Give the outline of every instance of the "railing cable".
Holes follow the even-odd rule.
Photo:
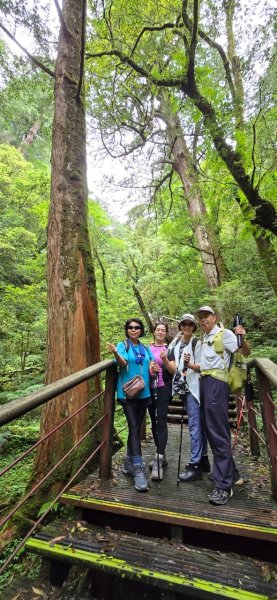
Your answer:
[[[51,470],[31,489],[26,496],[24,496],[6,516],[0,522],[0,527],[2,527],[14,514],[25,502],[26,500],[30,498],[33,494],[55,471],[68,457],[82,442],[99,424],[103,421],[107,414],[105,414],[90,428],[62,458],[61,460],[57,462]]]
[[[9,557],[5,562],[0,569],[0,576],[4,571],[5,569],[10,563],[16,555],[18,551],[22,548],[27,540],[30,536],[40,524],[43,520],[49,513],[55,504],[59,499],[64,492],[68,489],[79,474],[87,465],[106,442],[104,439],[97,447],[90,456],[78,470],[70,480],[59,493],[51,503],[47,510],[43,514],[34,525],[25,537],[21,541],[17,546]]]
[[[37,441],[34,445],[25,452],[20,455],[11,463],[0,472],[0,477],[6,473],[21,460],[25,459],[32,451],[45,441],[53,434],[57,431],[65,424],[69,421],[76,415],[89,405],[89,404],[100,396],[104,394],[104,391],[103,390],[78,409],[74,412],[57,426],[42,438]]]

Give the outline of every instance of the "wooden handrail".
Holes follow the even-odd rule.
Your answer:
[[[274,500],[277,501],[277,438],[276,415],[275,417],[276,406],[271,396],[271,385],[277,387],[277,365],[267,358],[256,358],[246,362],[249,368],[255,368],[257,379],[263,428],[265,435],[265,442],[269,463],[271,483],[272,493]],[[252,432],[255,432],[256,436],[260,439],[255,426],[254,428],[252,422]],[[251,405],[249,408],[249,416],[251,413]],[[256,445],[256,450],[259,446],[257,440]]]
[[[267,358],[255,358],[248,361],[247,362],[247,366],[250,368],[257,368],[266,376],[270,383],[272,383],[276,388],[277,386],[277,364],[276,364],[271,360]]]
[[[55,382],[52,383],[45,386],[41,389],[26,396],[18,398],[0,407],[0,425],[4,425],[21,416],[61,394],[92,377],[114,366],[114,360],[104,360]]]

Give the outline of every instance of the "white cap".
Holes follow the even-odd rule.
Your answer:
[[[189,313],[187,313],[183,315],[182,316],[179,321],[179,325],[184,321],[189,320],[187,321],[191,321],[195,326],[197,326],[197,322],[195,316]]]
[[[207,312],[212,314],[215,315],[215,313],[213,309],[209,306],[203,306],[198,309],[198,315],[201,312]]]

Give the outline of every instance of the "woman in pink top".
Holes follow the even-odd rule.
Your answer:
[[[167,345],[165,341],[168,330],[167,324],[163,323],[156,323],[154,327],[154,342],[149,345],[155,361],[152,371],[151,392],[152,403],[148,408],[151,420],[152,430],[154,440],[156,447],[156,456],[149,466],[152,468],[151,479],[155,481],[163,479],[163,468],[167,463],[165,452],[168,437],[167,418],[168,407],[172,394],[172,376],[173,370],[167,358]]]

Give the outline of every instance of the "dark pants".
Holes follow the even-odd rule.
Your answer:
[[[152,404],[148,408],[151,421],[152,432],[157,451],[160,454],[164,454],[168,438],[167,416],[168,408],[172,393],[171,382],[169,385],[165,385],[157,388],[157,396],[152,388],[151,392]]]
[[[128,452],[133,456],[141,456],[141,446],[140,435],[141,425],[144,418],[146,411],[145,407],[132,406],[134,405],[126,403],[122,405],[127,420],[129,431],[128,439],[127,444]]]
[[[213,476],[215,487],[225,490],[229,490],[232,486],[234,470],[234,463],[232,455],[230,431],[228,419],[229,397],[229,388],[228,384],[209,375],[206,375],[200,379],[201,401],[201,415],[204,429],[206,433],[213,455]]]

